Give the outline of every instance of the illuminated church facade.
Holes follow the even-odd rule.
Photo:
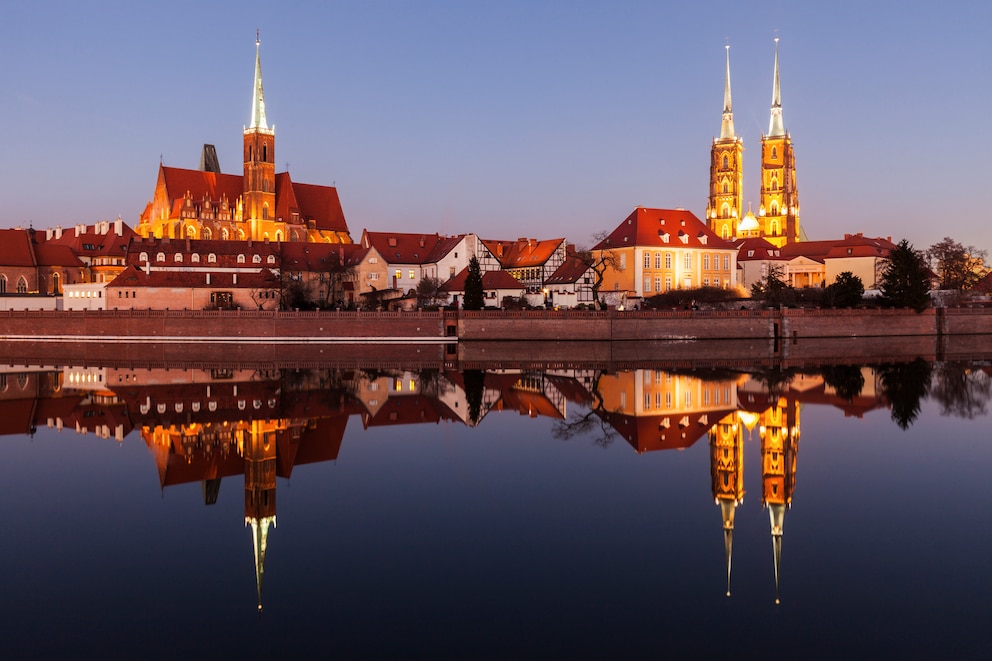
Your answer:
[[[256,54],[250,125],[244,129],[243,175],[222,174],[213,145],[205,145],[199,170],[160,166],[154,194],[141,215],[135,233],[144,238],[186,238],[193,239],[352,243],[348,228],[335,187],[295,183],[287,172],[275,173],[275,127],[267,122],[262,82],[259,42],[256,38]]]
[[[782,112],[779,71],[778,39],[776,39],[772,101],[768,133],[761,138],[761,155],[759,204],[757,216],[749,209],[746,215],[743,210],[743,141],[734,129],[730,76],[729,45],[727,51],[724,103],[720,137],[714,140],[711,149],[709,192],[706,214],[708,226],[717,236],[729,241],[746,238],[763,238],[778,247],[804,240],[801,224],[794,152],[790,134],[785,130]]]

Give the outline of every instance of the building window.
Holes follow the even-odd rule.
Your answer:
[[[191,256],[191,262],[194,263],[199,263],[200,261],[200,257],[198,253],[193,253]]]
[[[208,253],[208,260],[207,258],[208,263],[216,263],[216,256],[214,253],[210,253],[209,255]]]
[[[651,290],[651,281],[650,277],[645,276],[643,279],[643,289],[644,293],[649,293]]]
[[[724,181],[722,188],[722,192],[723,194],[727,194],[728,192],[728,184],[725,182]]]
[[[727,169],[729,166],[729,160],[727,155],[724,155],[723,158],[722,165],[723,169]],[[726,192],[726,190],[723,191]]]
[[[246,263],[246,258],[244,254],[239,254],[237,257],[237,263],[241,264]]]
[[[139,256],[139,261],[142,262],[147,262],[148,260],[148,256],[147,252],[141,252]]]
[[[18,280],[17,287],[17,293],[24,294],[28,292],[27,281],[22,275]]]
[[[626,253],[620,255],[620,270],[625,270],[626,268]]]
[[[655,277],[654,280],[654,289],[657,293],[662,291],[661,286],[661,278],[659,277]]]
[[[650,268],[650,263],[651,255],[650,253],[646,251],[643,255],[643,268],[647,269]]]
[[[253,256],[252,261],[254,264],[258,264],[262,263],[262,260],[260,255],[256,254],[254,255]]]
[[[684,267],[687,271],[692,269],[692,253],[686,252],[684,256]]]
[[[369,264],[376,264],[379,262],[378,261],[377,257],[370,257],[368,261]]]
[[[660,269],[662,266],[662,254],[660,253],[655,253],[654,258],[654,264],[656,269]]]
[[[703,259],[703,269],[705,270],[709,270],[710,268],[710,255],[708,254],[704,254]]]
[[[156,262],[165,262],[165,255],[163,252],[159,252],[156,257]]]
[[[176,253],[174,256],[174,262],[179,263],[183,262],[183,255],[180,253]]]
[[[671,276],[666,276],[665,279],[665,291],[671,291],[672,287],[672,280]]]
[[[368,274],[368,279],[373,281],[377,281],[379,278],[379,273],[377,272],[373,272]]]
[[[725,254],[723,257],[723,269],[729,271],[730,267],[730,256]]]
[[[276,257],[273,255],[269,255],[267,258],[267,264],[275,264],[276,262]]]
[[[0,273],[0,293],[6,293],[7,289],[7,279],[6,275]]]
[[[397,279],[401,279],[402,277],[402,273],[401,269],[396,269],[395,274],[395,278]]]
[[[410,269],[408,272],[408,278],[412,280],[416,278],[416,274],[414,269]]]
[[[665,253],[665,268],[667,269],[671,269],[672,267],[672,253]]]

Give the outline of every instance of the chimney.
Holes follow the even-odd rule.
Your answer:
[[[62,235],[62,229],[61,225],[57,225],[55,229],[55,238],[57,239],[61,239]]]
[[[83,224],[76,224],[75,229],[75,237],[79,237],[80,235],[85,233],[85,228],[87,227]]]
[[[46,240],[51,240],[53,237],[54,232],[55,231],[50,228],[46,230]]]
[[[123,223],[122,219],[119,215],[114,224],[114,231],[117,236],[123,236]]]

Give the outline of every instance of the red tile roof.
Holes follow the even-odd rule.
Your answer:
[[[638,207],[605,239],[594,246],[594,250],[640,246],[661,247],[665,246],[674,247],[686,246],[696,248],[734,249],[730,243],[721,239],[702,222],[690,212],[682,209],[659,209]]]
[[[575,257],[568,257],[563,263],[544,283],[548,285],[563,284],[573,284],[577,282],[590,270],[590,266],[586,262],[579,258]]]
[[[19,229],[2,229],[0,233],[0,265],[5,266],[31,267],[36,266],[35,257],[27,230]]]
[[[490,271],[482,274],[483,290],[505,289],[520,290],[524,289],[524,285],[519,281],[507,272],[502,270]],[[450,292],[460,292],[464,291],[469,269],[465,268],[440,286],[441,291]]]
[[[260,272],[243,271],[238,273],[226,272],[208,272],[169,271],[153,270],[147,274],[133,265],[129,265],[106,287],[111,288],[152,287],[248,289],[276,289],[280,287],[280,280],[267,268],[262,268]],[[206,275],[210,275],[210,284],[206,282]]]
[[[75,228],[62,229],[60,238],[53,237],[44,241],[48,245],[64,245],[70,247],[76,255],[89,257],[102,256],[123,256],[130,240],[138,235],[125,223],[121,223],[122,234],[118,236],[114,231],[114,222],[108,222],[109,228],[106,233],[98,233],[98,224],[85,226],[85,231],[76,236]]]
[[[357,244],[334,244],[290,242],[281,244],[281,263],[283,268],[289,271],[310,271],[314,272],[327,271],[331,265],[336,264],[347,266],[353,266],[361,264],[371,249]]]
[[[559,247],[566,241],[562,238],[558,239],[542,240],[522,238],[515,241],[491,240],[481,240],[486,247],[500,263],[504,269],[539,266],[548,261]]]
[[[436,234],[426,234],[383,232],[371,232],[367,230],[363,233],[362,245],[375,247],[388,264],[421,264],[430,263],[430,259],[438,245],[449,238]]]
[[[734,242],[734,246],[738,249],[738,255],[737,259],[738,263],[749,261],[780,260],[786,261],[788,259],[781,255],[780,249],[763,238],[748,238],[739,240]]]

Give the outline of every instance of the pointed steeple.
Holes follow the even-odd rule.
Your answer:
[[[267,538],[270,525],[274,527],[276,523],[275,516],[268,516],[260,518],[246,517],[246,526],[250,526],[252,530],[254,558],[255,562],[257,595],[258,602],[257,607],[260,614],[262,610],[262,593],[264,574],[264,566],[267,543]]]
[[[258,30],[256,32],[256,56],[253,91],[250,129],[257,129],[268,130],[268,127],[265,112],[265,108],[260,60],[260,43]]]
[[[780,604],[779,593],[779,582],[782,541],[784,518],[786,507],[784,504],[770,504],[768,507],[770,520],[773,549],[774,575],[775,581],[775,603]]]
[[[775,39],[775,56],[774,67],[773,90],[771,111],[768,137],[782,137],[786,135],[782,114],[779,73],[778,36]]]
[[[729,51],[729,43],[726,47],[726,73],[723,114],[722,115],[721,140],[736,138],[733,120],[730,74]]]
[[[727,577],[727,589],[726,596],[731,597],[731,569],[733,536],[734,528],[735,511],[738,503],[734,500],[725,499],[721,499],[720,502],[723,518]]]

